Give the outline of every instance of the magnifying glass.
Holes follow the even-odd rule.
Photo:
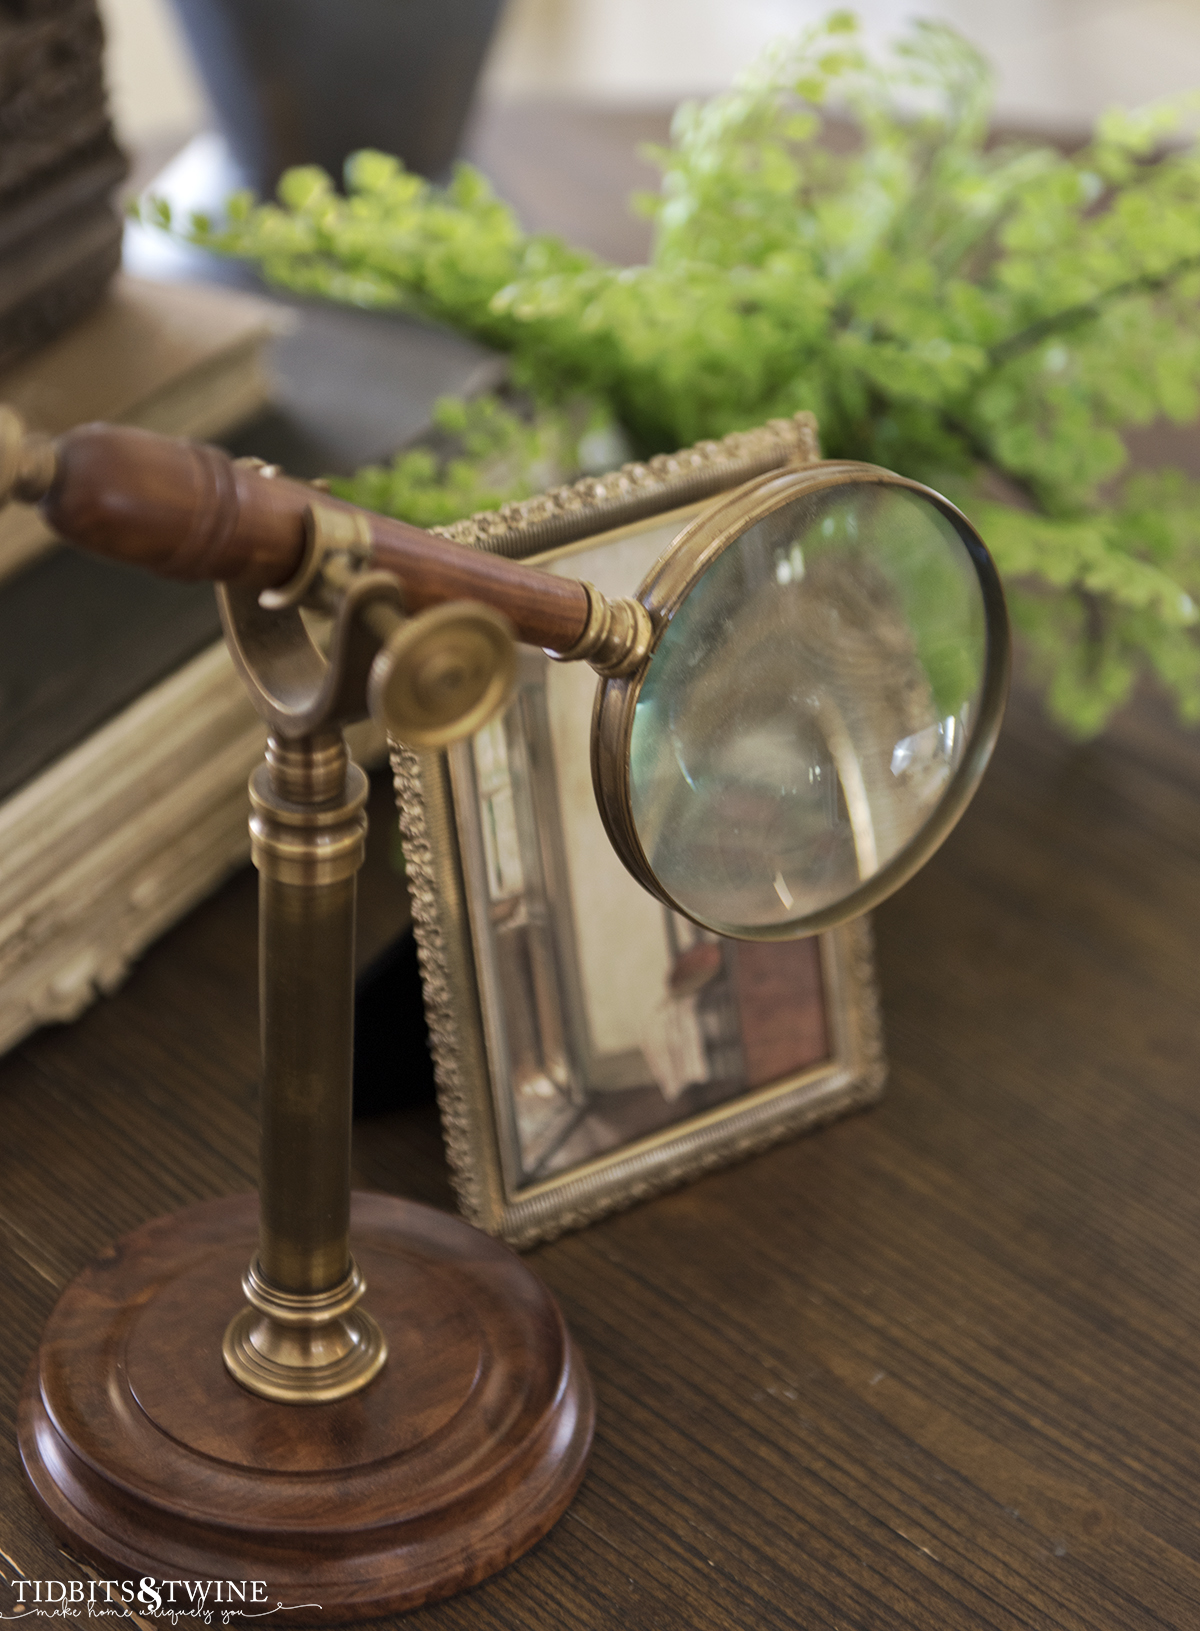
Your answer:
[[[632,598],[611,601],[594,589],[317,496],[305,485],[231,463],[221,452],[115,427],[83,427],[51,445],[26,437],[0,412],[0,488],[36,500],[63,537],[172,576],[222,579],[227,635],[263,714],[283,737],[298,738],[350,717],[366,693],[396,737],[428,749],[479,729],[508,697],[514,637],[564,660],[588,660],[601,676],[593,722],[592,769],[599,809],[615,850],[635,879],[677,912],[726,936],[770,940],[817,934],[878,904],[923,864],[957,821],[978,783],[998,733],[1008,681],[1008,633],[1001,583],[981,539],[954,505],[921,484],[865,464],[826,462],[772,472],[717,498],[680,532]],[[343,615],[328,661],[315,650],[299,611],[308,604]]]
[[[325,1548],[338,1603],[387,1613],[449,1591],[504,1565],[543,1535],[579,1486],[591,1439],[593,1404],[585,1367],[545,1289],[512,1257],[503,1262],[464,1223],[385,1196],[361,1197],[354,1233],[379,1299],[372,1315],[350,1235],[355,878],[364,854],[366,776],[349,761],[341,726],[372,708],[399,738],[428,750],[478,730],[507,702],[517,639],[599,672],[591,751],[599,807],[617,853],[639,882],[690,919],[728,935],[767,940],[816,933],[875,904],[922,864],[967,804],[996,738],[1007,674],[1006,620],[998,577],[971,526],[937,494],[871,466],[832,463],[778,469],[718,498],[678,535],[634,596],[609,600],[591,585],[467,547],[333,500],[268,468],[126,427],[82,426],[53,442],[27,437],[14,414],[0,407],[0,494],[36,502],[60,538],[173,578],[216,581],[229,650],[267,727],[267,753],[250,780],[252,856],[259,873],[262,1152],[257,1246],[241,1196],[156,1221],[66,1290],[22,1396],[22,1456],[40,1503],[60,1530],[100,1566],[177,1569],[179,1556],[208,1557],[251,1491],[261,1554],[310,1594],[315,1556]],[[305,1421],[374,1388],[374,1400],[323,1420],[351,1424],[355,1455],[334,1465]],[[281,1526],[279,1489],[298,1469],[316,1493]],[[130,1422],[167,1443],[148,1483]],[[333,619],[324,648],[311,638],[305,614],[317,608]],[[427,1404],[452,1399],[452,1427]],[[87,1464],[86,1503],[71,1469]],[[212,1439],[213,1409],[233,1423]]]
[[[608,835],[629,872],[666,904],[705,927],[737,938],[782,939],[817,933],[875,906],[917,870],[943,840],[974,792],[998,733],[1008,680],[1008,631],[1001,584],[981,539],[957,509],[930,489],[872,466],[831,462],[770,477],[717,501],[682,531],[637,591],[654,630],[644,659],[632,675],[601,681],[593,722],[592,764],[596,795]]]

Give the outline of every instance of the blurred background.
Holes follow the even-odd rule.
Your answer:
[[[720,89],[770,41],[824,15],[832,7],[812,0],[509,0],[501,15],[483,76],[480,102],[486,110],[545,99],[637,110]],[[914,14],[950,20],[988,55],[998,72],[998,117],[1005,123],[1071,134],[1112,103],[1134,104],[1200,84],[1200,6],[1193,0],[1007,0],[930,0],[918,6],[902,0],[864,0],[854,9],[882,36]],[[171,0],[99,0],[108,33],[108,76],[119,136],[133,148],[161,158],[211,119]]]

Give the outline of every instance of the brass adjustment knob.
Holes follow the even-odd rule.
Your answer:
[[[396,628],[373,661],[366,694],[371,713],[397,739],[416,749],[439,749],[478,731],[509,702],[516,684],[516,656],[513,626],[504,615],[477,602],[458,601],[431,607]]]

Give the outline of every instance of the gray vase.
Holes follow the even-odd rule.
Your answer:
[[[366,146],[398,155],[409,168],[433,179],[444,179],[457,153],[475,85],[503,0],[173,0],[234,159],[247,184],[260,193],[272,192],[283,170],[297,164],[318,164],[340,180],[345,157]]]

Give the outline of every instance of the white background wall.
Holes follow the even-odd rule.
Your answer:
[[[771,39],[824,15],[831,6],[811,0],[509,0],[486,73],[485,93],[498,100],[544,97],[659,104],[721,87]],[[862,0],[856,8],[874,31],[887,35],[913,13],[951,20],[991,57],[999,73],[999,111],[1006,120],[1077,130],[1110,104],[1130,105],[1200,84],[1200,0],[923,0]],[[133,145],[196,129],[206,119],[204,101],[168,0],[99,0],[109,33],[109,76],[117,122],[124,138]]]

